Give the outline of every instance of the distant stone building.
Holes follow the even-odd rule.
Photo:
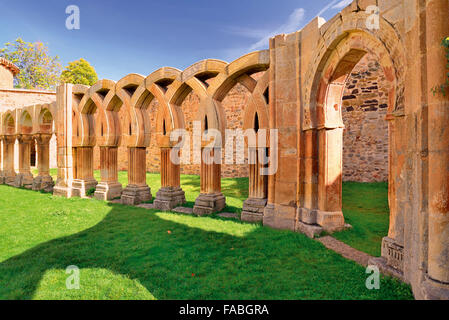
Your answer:
[[[36,90],[20,89],[14,88],[14,77],[20,72],[19,68],[9,61],[0,57],[0,112],[7,110],[38,104],[49,103],[56,101],[56,94],[54,91]],[[50,144],[50,168],[57,168],[56,157],[56,138],[54,135]],[[32,148],[31,157],[31,164],[36,165],[35,152],[35,148]],[[18,168],[18,147],[16,143],[16,153],[15,155],[16,163],[15,167]]]

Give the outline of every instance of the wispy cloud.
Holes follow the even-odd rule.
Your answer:
[[[250,46],[250,51],[259,50],[267,46],[270,38],[278,34],[286,33],[290,33],[299,30],[302,26],[304,20],[305,12],[304,8],[296,8],[290,15],[287,22],[271,32],[266,33],[259,41]]]
[[[353,2],[353,0],[343,0],[339,2],[332,7],[332,9],[340,9],[344,8]]]
[[[290,15],[286,23],[283,24],[274,30],[259,29],[255,29],[240,27],[227,27],[222,31],[243,37],[254,39],[258,39],[258,41],[254,43],[248,48],[231,49],[229,54],[234,55],[231,53],[259,50],[268,47],[269,39],[270,38],[278,34],[286,33],[290,33],[299,30],[302,26],[304,20],[305,12],[304,8],[296,8]]]

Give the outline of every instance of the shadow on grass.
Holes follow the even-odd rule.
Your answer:
[[[396,299],[411,298],[409,287],[388,278],[382,279],[381,290],[368,290],[365,286],[366,275],[364,268],[326,249],[319,243],[297,233],[269,229],[264,227],[230,220],[225,221],[207,217],[197,217],[165,213],[117,204],[104,203],[111,208],[104,219],[92,227],[75,234],[45,242],[0,263],[0,299],[32,299],[47,271],[54,270],[64,270],[72,264],[82,269],[104,269],[136,280],[157,299]],[[66,290],[65,279],[54,285],[53,290]],[[81,286],[84,281],[81,270]],[[87,207],[90,200],[85,200]]]

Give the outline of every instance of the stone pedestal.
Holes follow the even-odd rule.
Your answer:
[[[51,176],[47,175],[49,176],[38,176],[34,178],[32,186],[32,189],[36,191],[42,191],[50,193],[53,192],[54,186],[54,182]]]
[[[318,210],[316,211],[317,215],[317,224],[322,227],[325,231],[330,232],[335,232],[343,230],[345,228],[345,224],[344,217],[342,211],[332,212],[322,211]]]
[[[178,206],[186,203],[185,196],[185,192],[179,187],[163,187],[156,193],[156,197],[153,203],[155,208],[160,210],[169,211]]]
[[[182,204],[186,203],[184,191],[180,187],[180,165],[172,162],[170,157],[172,148],[161,148],[161,189],[157,192],[156,197],[154,201],[154,207],[160,210],[168,211]]]
[[[99,183],[98,183],[96,187],[96,192],[95,190],[94,196],[96,199],[101,200],[108,201],[113,199],[120,198],[122,194],[122,185],[118,182],[111,182],[103,181]]]
[[[151,190],[146,183],[146,147],[128,147],[128,154],[129,164],[128,177],[129,183],[127,187],[123,190],[121,198],[122,203],[129,205],[134,205],[142,203],[142,202],[151,201],[152,197]]]
[[[249,198],[243,203],[243,204],[241,216],[241,220],[243,221],[252,222],[261,222],[263,221],[263,217],[264,209],[267,203],[267,199]]]
[[[97,199],[106,201],[121,197],[122,189],[122,185],[118,181],[118,165],[117,160],[118,148],[114,146],[100,146],[100,158],[101,178],[101,182],[97,185],[96,190],[94,196]]]
[[[74,179],[71,186],[71,196],[86,197],[90,190],[94,189],[98,183],[93,176],[93,147],[75,147],[74,150],[75,165],[74,166]]]
[[[80,179],[74,179],[72,183],[71,190],[71,195],[75,197],[87,197],[88,195],[90,190],[95,189],[98,183],[94,178],[88,180]]]
[[[217,163],[216,157],[221,161],[221,150],[217,148],[208,149],[207,147],[202,149],[200,180],[201,178],[201,192],[195,201],[195,204],[192,212],[199,215],[204,215],[209,214],[223,210],[226,207],[225,198],[221,192],[221,164]]]
[[[123,191],[121,197],[122,204],[131,205],[135,205],[139,204],[143,202],[151,201],[152,199],[151,189],[147,186],[128,185]]]
[[[210,194],[212,193],[204,194],[202,193],[196,198],[195,203],[193,210],[193,213],[199,215],[206,215],[221,211],[226,207],[226,200],[223,194],[221,193],[216,193]]]

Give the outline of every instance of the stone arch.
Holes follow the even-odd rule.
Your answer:
[[[82,121],[82,117],[79,108],[82,100],[84,96],[88,91],[89,87],[84,85],[74,85],[72,89],[72,143],[74,147],[77,146],[82,145],[83,137],[88,135],[88,131],[86,127],[86,124]]]
[[[55,103],[51,104],[37,105],[35,108],[35,114],[38,120],[34,122],[35,127],[34,131],[36,133],[53,134],[54,130],[55,116]]]
[[[315,60],[307,71],[305,97],[306,102],[302,121],[302,125],[305,135],[310,136],[311,131],[318,130],[315,138],[307,140],[310,145],[308,150],[316,150],[316,156],[318,160],[318,182],[315,186],[317,197],[312,205],[316,209],[317,217],[311,218],[329,231],[341,229],[344,225],[344,218],[342,212],[342,159],[343,143],[342,96],[346,81],[352,70],[368,51],[377,57],[387,81],[391,84],[389,93],[388,114],[398,116],[403,115],[403,86],[404,82],[403,75],[405,56],[401,41],[392,27],[385,20],[381,19],[380,30],[372,31],[364,28],[367,15],[363,12],[354,12],[341,16],[341,19],[335,19],[321,27],[322,39],[315,55]]]
[[[103,103],[106,99],[115,94],[114,92],[115,82],[111,80],[99,80],[98,82],[91,86],[81,100],[78,108],[80,113],[82,126],[84,130],[82,131],[81,146],[95,146],[95,144],[104,145],[115,144],[118,142],[113,140],[117,139],[115,133],[115,123],[110,113],[107,113]]]
[[[322,117],[321,122],[326,119],[325,110],[320,111],[316,110],[317,103],[326,93],[327,84],[332,80],[331,76],[348,69],[351,65],[355,66],[354,61],[344,61],[344,57],[358,61],[363,57],[362,52],[371,51],[378,59],[388,80],[394,83],[394,91],[389,94],[391,100],[388,107],[388,111],[397,115],[402,115],[404,110],[403,94],[404,90],[404,72],[405,51],[403,43],[396,30],[384,19],[380,17],[380,28],[376,30],[370,30],[365,27],[365,22],[368,16],[364,11],[340,15],[340,19],[333,19],[321,27],[322,38],[317,50],[313,54],[314,59],[306,74],[304,98],[308,103],[304,107],[303,129],[316,128],[319,124],[318,116]],[[344,62],[337,67],[339,61]],[[352,49],[353,56],[349,55]]]
[[[144,76],[137,74],[129,74],[118,81],[115,87],[115,96],[106,101],[106,106],[107,110],[113,111],[115,120],[118,125],[116,125],[116,134],[120,136],[122,145],[129,147],[146,146],[149,141],[149,136],[147,143],[146,138],[149,134],[145,135],[145,126],[143,120],[143,116],[140,110],[133,108],[133,99],[140,94],[137,92],[144,82]],[[125,109],[124,116],[124,123],[119,122],[118,113],[123,107]]]
[[[22,134],[26,134],[28,135],[32,134],[33,130],[33,121],[32,112],[30,112],[29,108],[25,108],[23,109],[19,109],[17,112],[17,116],[19,120],[17,133]]]
[[[3,128],[3,134],[6,135],[12,135],[16,134],[16,124],[15,117],[12,111],[6,111],[4,114],[4,119],[2,124]]]

